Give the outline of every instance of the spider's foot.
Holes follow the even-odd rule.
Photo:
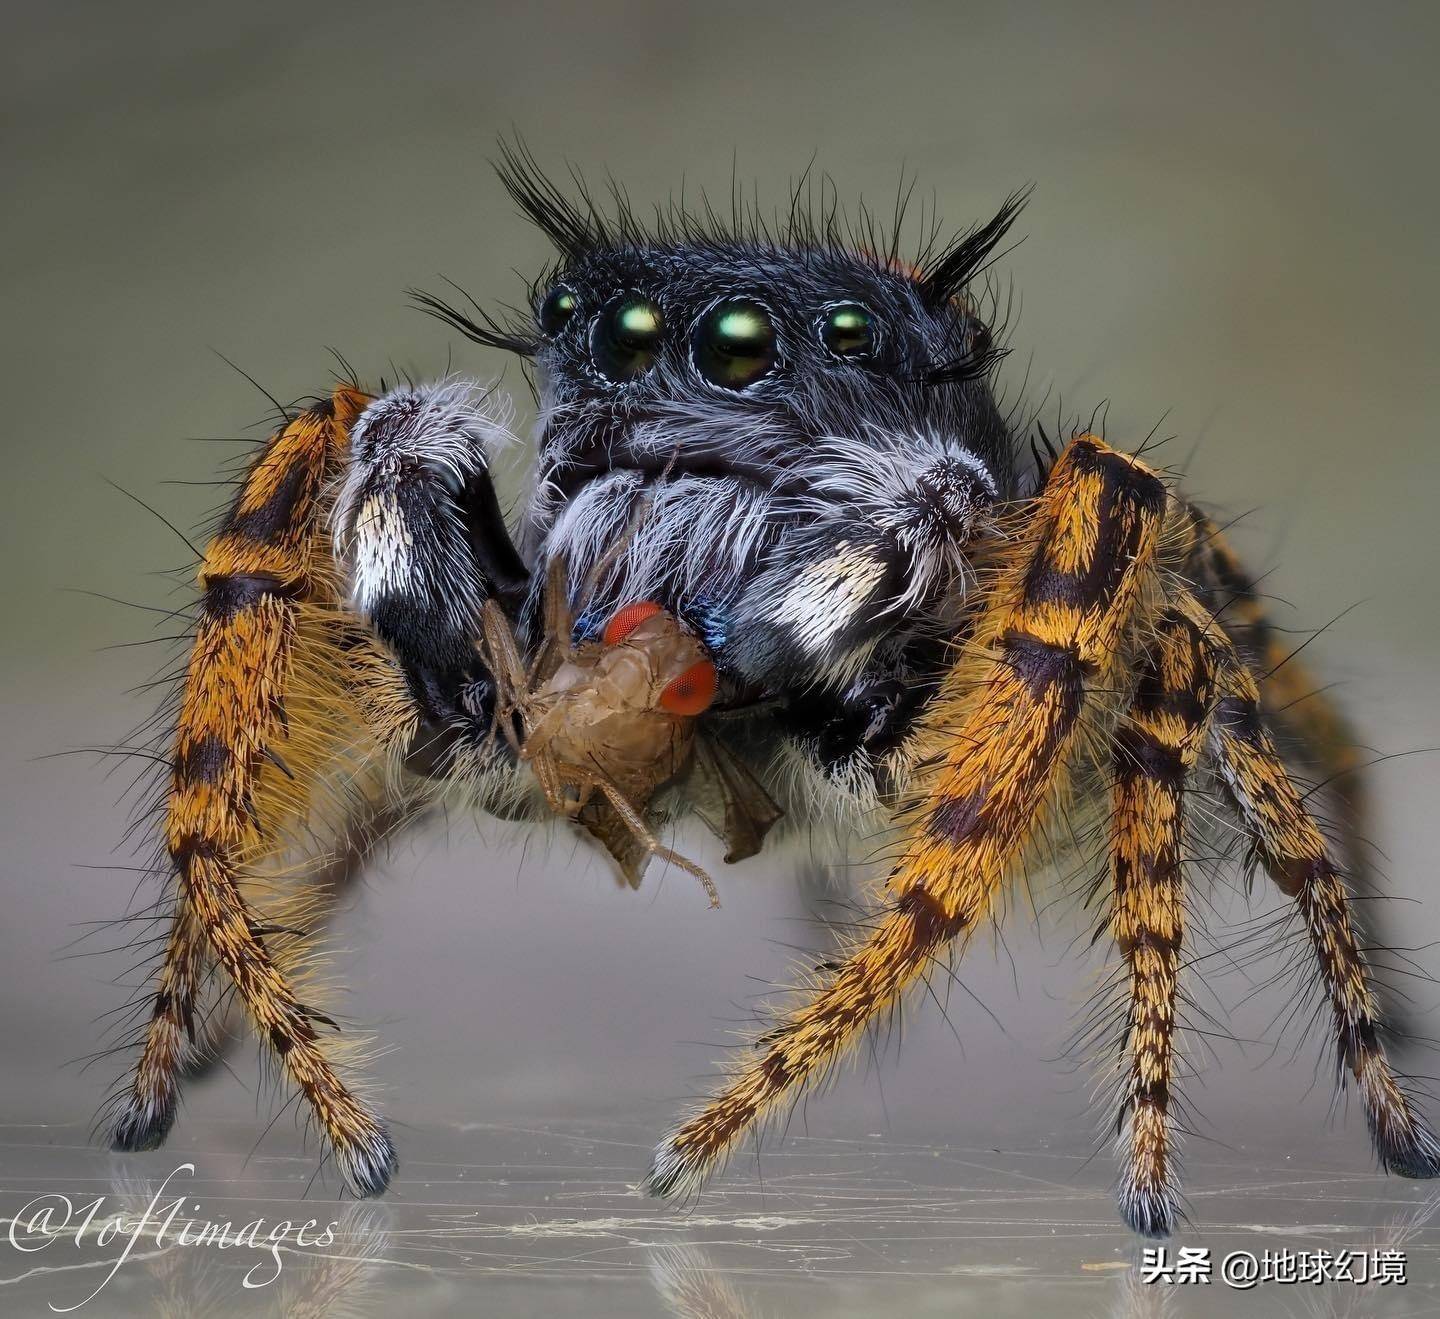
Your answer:
[[[1173,1190],[1167,1186],[1141,1185],[1127,1178],[1118,1189],[1117,1202],[1120,1215],[1130,1229],[1141,1236],[1153,1239],[1165,1238],[1173,1233],[1180,1218],[1180,1208]]]
[[[1386,1171],[1406,1178],[1429,1179],[1440,1175],[1440,1140],[1416,1109],[1403,1081],[1391,1070],[1382,1053],[1373,1049],[1363,1055],[1357,1071],[1369,1129],[1379,1161]]]
[[[698,1166],[692,1152],[680,1149],[673,1137],[668,1137],[656,1147],[651,1167],[644,1181],[644,1188],[647,1193],[658,1198],[667,1198],[685,1194],[697,1187],[704,1177],[704,1170]]]
[[[388,1131],[383,1124],[377,1122],[367,1129],[333,1141],[335,1157],[347,1188],[359,1198],[371,1198],[382,1195],[399,1167],[397,1152]]]
[[[1403,1177],[1417,1179],[1429,1179],[1440,1176],[1440,1141],[1422,1120],[1412,1116],[1408,1122],[1392,1125],[1382,1125],[1371,1120],[1371,1129],[1377,1153],[1383,1168],[1388,1172]]]
[[[131,1153],[152,1150],[162,1145],[175,1121],[177,1110],[177,1101],[173,1092],[162,1098],[143,1099],[132,1090],[126,1097],[123,1108],[112,1129],[110,1147],[117,1152]]]

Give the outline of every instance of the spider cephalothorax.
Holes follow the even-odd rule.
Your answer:
[[[1095,862],[1128,993],[1118,1066],[1123,1216],[1140,1232],[1168,1233],[1178,1216],[1171,1111],[1190,837],[1185,804],[1203,771],[1220,783],[1250,848],[1293,902],[1334,1026],[1341,1077],[1358,1089],[1383,1165],[1408,1176],[1435,1175],[1440,1149],[1387,1062],[1378,1002],[1339,861],[1280,759],[1271,730],[1283,727],[1327,773],[1353,770],[1337,719],[1281,659],[1253,588],[1214,526],[1144,462],[1079,434],[1020,490],[1015,435],[990,389],[996,351],[968,290],[1015,216],[1014,198],[989,224],[905,260],[873,226],[797,206],[776,226],[663,210],[647,229],[622,200],[609,216],[589,197],[571,201],[513,152],[501,177],[560,252],[512,323],[422,300],[470,338],[521,353],[535,368],[539,409],[533,487],[514,541],[490,480],[494,448],[512,442],[508,402],[458,378],[371,395],[352,380],[288,419],[255,460],[204,559],[196,637],[182,693],[162,835],[175,882],[164,955],[134,1076],[118,1095],[117,1145],[158,1145],[174,1120],[180,1074],[214,1045],[198,1014],[217,975],[227,982],[313,1113],[352,1190],[378,1194],[396,1167],[386,1127],[343,1079],[334,1025],[299,987],[325,890],[307,887],[290,854],[327,826],[353,851],[370,843],[365,821],[453,788],[503,815],[579,814],[598,788],[651,856],[664,854],[642,817],[663,777],[675,810],[720,811],[733,858],[754,853],[779,811],[849,820],[890,812],[889,877],[872,913],[787,1010],[778,1010],[716,1095],[659,1147],[649,1185],[663,1195],[697,1184],[757,1122],[796,1099],[990,914],[1005,883],[1035,857],[1070,785],[1096,799],[1108,843]],[[678,762],[702,748],[717,791],[640,743],[671,670],[645,668],[640,697],[604,694],[606,627],[638,601],[659,623],[631,643],[671,647],[679,679],[704,671],[705,696],[653,720]],[[619,857],[625,848],[604,820],[583,821]]]
[[[522,552],[532,564],[563,554],[579,587],[605,563],[586,600],[580,624],[594,632],[615,606],[650,598],[675,611],[709,645],[732,699],[778,696],[788,733],[835,779],[853,777],[856,760],[894,742],[896,713],[914,711],[905,695],[937,677],[973,574],[968,551],[1015,485],[1014,443],[991,392],[994,341],[965,290],[1012,223],[1022,198],[1011,198],[990,223],[946,245],[931,241],[914,261],[899,261],[893,242],[858,249],[832,212],[822,222],[797,210],[774,238],[754,222],[744,234],[673,211],[653,232],[643,232],[627,208],[612,222],[567,201],[513,156],[501,173],[512,194],[561,249],[562,260],[533,287],[531,312],[505,328],[427,297],[424,303],[473,339],[519,352],[533,362],[538,379],[536,479],[520,533]]]
[[[973,321],[942,290],[853,254],[679,243],[601,252],[563,267],[542,304],[540,322],[551,327],[535,357],[541,374],[540,480],[526,526],[537,548],[567,552],[580,570],[628,534],[627,547],[602,586],[601,608],[627,598],[665,598],[701,631],[724,666],[742,680],[768,687],[833,680],[886,638],[931,616],[961,574],[962,548],[1009,483],[1010,445],[976,354],[968,362],[974,378],[941,384],[938,378],[973,335]],[[825,634],[816,590],[846,590],[867,598],[846,616],[847,634]],[[631,516],[647,492],[651,499],[635,527]]]

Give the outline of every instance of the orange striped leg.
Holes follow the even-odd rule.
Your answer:
[[[1223,533],[1208,516],[1190,507],[1193,546],[1181,567],[1196,594],[1233,642],[1238,655],[1257,680],[1260,715],[1286,765],[1298,783],[1311,810],[1331,822],[1336,852],[1352,893],[1370,899],[1379,895],[1368,842],[1371,808],[1365,756],[1345,715],[1295,652],[1304,642],[1274,627],[1264,600]],[[1397,942],[1394,909],[1386,903],[1368,900],[1351,905],[1350,918],[1361,944],[1375,946]],[[1420,1022],[1413,1020],[1407,999],[1395,999],[1386,1004],[1387,1018],[1398,1036],[1423,1034]]]
[[[314,946],[311,936],[329,923],[344,894],[355,883],[368,857],[379,843],[411,820],[418,804],[408,797],[386,795],[361,779],[362,762],[341,762],[349,794],[344,815],[337,819],[324,816],[307,821],[307,831],[316,844],[317,854],[297,871],[282,867],[280,874],[289,884],[279,901],[266,903],[265,920],[274,916],[273,932],[293,939],[279,963],[283,971],[288,964],[302,969]],[[210,1074],[246,1033],[246,1009],[233,993],[216,994],[214,957],[206,954],[204,972],[211,981],[208,1009],[196,1014],[195,1032],[181,1061],[180,1079],[182,1083]],[[411,718],[399,724],[398,744],[383,740],[397,725],[366,723],[381,750],[408,747],[418,718],[410,701]],[[284,756],[287,767],[297,770],[305,764],[292,748],[297,719],[292,711]],[[349,660],[360,668],[364,660],[353,650]],[[203,929],[199,931],[200,948],[207,948]],[[373,709],[358,709],[357,714],[369,715]],[[247,871],[257,858],[247,857]]]
[[[1026,534],[1006,549],[1007,560],[983,613],[972,652],[947,675],[919,736],[935,760],[907,827],[900,859],[888,879],[886,901],[870,939],[855,944],[805,1001],[758,1038],[755,1053],[732,1073],[725,1088],[660,1145],[648,1182],[653,1192],[664,1195],[692,1187],[723,1159],[755,1121],[824,1072],[922,974],[939,951],[977,927],[1058,789],[1090,691],[1112,677],[1117,655],[1148,602],[1167,495],[1159,479],[1137,462],[1084,435],[1069,444],[1036,502]]]
[[[141,1057],[122,1103],[113,1138],[120,1148],[147,1148],[162,1141],[175,1114],[175,1077],[182,1061],[202,958],[194,943],[201,930],[211,953],[228,974],[262,1037],[271,1045],[319,1121],[351,1189],[363,1195],[381,1191],[395,1167],[394,1149],[381,1123],[342,1085],[326,1055],[310,1013],[297,999],[266,948],[266,929],[243,898],[239,882],[243,864],[268,850],[254,803],[267,748],[283,736],[285,698],[301,600],[330,592],[328,545],[320,523],[323,492],[343,455],[349,428],[367,400],[358,391],[341,386],[332,399],[296,416],[269,442],[248,474],[219,533],[207,548],[200,574],[201,613],[183,690],[163,836],[179,879],[173,934]]]
[[[1360,824],[1365,815],[1359,771],[1362,762],[1353,732],[1335,704],[1319,690],[1313,675],[1295,655],[1296,644],[1274,628],[1255,584],[1218,526],[1196,508],[1189,508],[1195,542],[1182,570],[1195,584],[1195,592],[1214,614],[1259,683],[1261,711],[1297,742],[1302,755],[1324,779],[1333,781],[1354,820],[1346,819],[1348,829]]]
[[[152,1149],[162,1144],[176,1116],[180,1079],[197,1061],[196,1014],[206,950],[205,932],[196,920],[188,902],[177,898],[140,1058],[120,1101],[120,1109],[113,1127],[112,1145],[126,1151]]]
[[[1198,595],[1230,637],[1241,659],[1257,677],[1261,711],[1268,724],[1284,738],[1307,772],[1313,772],[1330,787],[1327,809],[1333,806],[1345,835],[1346,861],[1353,866],[1360,862],[1360,839],[1368,815],[1361,755],[1353,731],[1334,702],[1319,688],[1311,672],[1294,654],[1297,642],[1276,630],[1254,583],[1220,529],[1208,516],[1191,507],[1193,546],[1182,569]]]
[[[1133,1230],[1149,1237],[1166,1236],[1173,1230],[1179,1213],[1169,1117],[1183,923],[1184,795],[1188,777],[1200,753],[1213,696],[1213,668],[1202,628],[1172,609],[1160,620],[1129,713],[1114,735],[1111,931],[1126,964],[1130,1001],[1126,1033],[1127,1073],[1119,1118],[1123,1163],[1117,1197],[1122,1216]]]
[[[182,881],[176,891],[170,931],[140,1058],[121,1101],[113,1132],[114,1147],[126,1150],[150,1149],[162,1144],[174,1120],[178,1096],[178,1078],[196,1062],[196,1011],[209,940]],[[284,434],[271,439],[247,479],[221,533],[208,549],[201,575],[201,618],[188,672],[167,809],[167,843],[172,821],[193,792],[226,773],[232,756],[223,736],[199,733],[206,712],[198,708],[196,684],[202,672],[201,640],[222,631],[233,580],[246,581],[242,574],[224,571],[217,559],[223,541],[231,558],[237,557],[234,530],[246,511],[271,501],[281,466],[276,461]],[[269,520],[284,543],[291,578],[298,584],[306,577],[306,565],[295,561],[314,490],[308,498],[270,509]],[[312,422],[296,468],[296,481],[315,486],[313,468],[324,468],[329,437],[308,413],[299,420]],[[243,813],[234,813],[235,832],[252,834]],[[215,722],[224,722],[222,705],[209,712]],[[293,437],[285,452],[295,447]]]
[[[173,821],[190,805],[192,796],[227,774],[232,754],[222,729],[206,732],[206,723],[243,722],[243,711],[229,711],[222,693],[206,708],[195,685],[203,678],[202,642],[223,636],[234,584],[251,580],[229,561],[242,565],[260,510],[268,527],[264,538],[290,579],[291,594],[299,594],[308,575],[304,546],[315,497],[333,439],[322,415],[307,413],[268,443],[246,480],[219,536],[208,549],[201,573],[201,618],[187,676],[167,811],[167,843]],[[113,1145],[126,1150],[154,1148],[163,1142],[175,1117],[179,1078],[197,1063],[196,1017],[201,979],[207,964],[207,934],[182,881],[176,892],[169,936],[143,1047],[113,1130]],[[242,811],[231,822],[237,835],[252,845],[254,832]],[[292,433],[304,425],[304,437]]]
[[[1379,1158],[1387,1170],[1409,1177],[1428,1178],[1440,1174],[1440,1143],[1413,1107],[1391,1067],[1379,1037],[1381,1026],[1379,1008],[1367,963],[1355,931],[1346,884],[1318,825],[1303,804],[1260,717],[1258,685],[1221,631],[1212,625],[1211,634],[1222,657],[1218,678],[1218,698],[1211,741],[1220,769],[1263,863],[1279,888],[1297,903],[1333,1014],[1337,1038],[1337,1061],[1341,1082],[1351,1076],[1357,1084]]]

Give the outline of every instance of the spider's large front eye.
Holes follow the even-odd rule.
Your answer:
[[[822,343],[829,352],[842,359],[859,361],[874,357],[879,337],[875,318],[869,309],[858,303],[844,303],[829,307],[820,323],[819,332]]]
[[[558,285],[551,289],[541,304],[538,314],[538,323],[543,334],[552,338],[560,332],[572,318],[578,306],[576,295],[571,289],[563,285]]]
[[[610,306],[596,322],[592,336],[592,355],[597,368],[609,379],[619,381],[634,379],[649,369],[657,357],[664,333],[664,320],[659,304],[638,295],[628,295]]]
[[[741,390],[756,382],[772,370],[777,359],[776,332],[768,312],[754,301],[738,299],[717,304],[701,320],[696,330],[694,344],[694,359],[699,372],[712,383],[728,389]]]

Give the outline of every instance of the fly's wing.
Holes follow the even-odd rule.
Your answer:
[[[697,814],[726,846],[725,862],[734,863],[759,853],[768,832],[784,814],[752,772],[719,740],[701,732],[696,739],[695,767],[686,788]]]
[[[619,867],[623,881],[632,889],[639,888],[650,858],[649,849],[620,816],[602,794],[597,792],[586,803],[575,818],[607,851]]]

